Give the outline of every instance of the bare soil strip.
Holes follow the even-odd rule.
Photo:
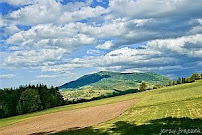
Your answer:
[[[130,100],[109,104],[92,107],[85,108],[60,112],[48,114],[40,116],[35,117],[25,121],[6,127],[0,129],[0,135],[24,135],[43,132],[50,132],[52,133],[77,127],[82,128],[95,125],[102,122],[112,119],[120,115],[126,111],[133,104],[138,100],[133,99],[135,100]]]

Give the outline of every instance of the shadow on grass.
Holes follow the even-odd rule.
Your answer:
[[[106,135],[116,133],[116,134],[125,135],[153,135],[162,133],[162,135],[166,135],[168,134],[173,135],[178,135],[187,134],[188,128],[190,133],[192,131],[193,132],[189,134],[202,134],[202,119],[191,119],[186,117],[182,118],[178,118],[166,117],[168,118],[159,119],[148,121],[148,124],[141,125],[137,125],[133,124],[123,121],[119,121],[115,123],[114,123],[113,127],[106,130],[105,131],[101,129],[94,129],[91,127],[89,127],[81,129],[76,129],[66,130],[55,133],[57,135]],[[43,133],[46,134],[52,134],[50,133]]]
[[[123,121],[119,121],[115,123],[113,128],[109,129],[115,133],[118,133],[122,135],[134,135],[141,134],[145,135],[156,134],[161,134],[159,133],[166,134],[170,134],[174,135],[174,131],[176,135],[177,135],[179,131],[179,135],[186,134],[187,129],[196,129],[202,133],[202,120],[200,119],[191,119],[186,117],[184,118],[177,118],[167,117],[167,118],[152,120],[147,123],[149,124],[140,125],[138,126],[134,124],[128,123]],[[197,134],[201,134],[195,131],[194,133]],[[201,129],[201,131],[199,130],[197,129]]]

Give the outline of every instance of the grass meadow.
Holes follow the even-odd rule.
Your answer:
[[[74,99],[92,99],[94,97],[98,97],[102,95],[106,95],[105,96],[115,91],[113,90],[91,90],[85,89],[87,90],[72,90],[62,91],[61,94],[62,94],[64,98],[70,100],[70,101]]]
[[[159,134],[163,128],[170,128],[174,129],[185,128],[202,128],[202,80],[200,80],[193,83],[183,84],[172,86],[166,87],[159,89],[153,90],[120,96],[109,98],[83,103],[62,106],[49,109],[38,112],[17,116],[11,117],[10,118],[0,119],[0,127],[8,126],[15,123],[28,119],[42,115],[55,112],[69,110],[94,106],[105,104],[113,103],[126,100],[134,99],[138,99],[138,102],[122,115],[112,120],[87,128],[68,131],[62,131],[55,134],[69,134],[74,135],[80,134],[84,135],[97,134],[118,134],[122,135],[135,134]]]
[[[178,85],[174,86],[167,87],[160,89],[147,91],[135,94],[129,95],[128,94],[128,98],[139,98],[139,103],[135,104],[126,112],[122,115],[114,119],[100,124],[92,127],[88,127],[88,128],[69,131],[62,131],[56,134],[69,134],[73,135],[82,134],[87,135],[100,134],[131,135],[142,134],[146,135],[163,133],[163,129],[171,129],[177,134],[186,134],[185,129],[196,129],[200,128],[202,131],[202,82],[201,80],[194,83]]]

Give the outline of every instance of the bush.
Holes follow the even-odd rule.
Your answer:
[[[139,91],[145,91],[147,88],[147,84],[144,82],[142,82],[139,86]]]
[[[185,80],[186,83],[191,83],[195,81],[193,78],[189,77],[188,76]]]
[[[201,75],[198,73],[194,73],[191,77],[192,80],[197,80],[201,79]]]
[[[153,86],[153,90],[154,89],[162,88],[164,86],[160,84],[157,84]]]

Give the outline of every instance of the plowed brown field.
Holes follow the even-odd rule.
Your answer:
[[[124,101],[115,103],[102,105],[93,107],[83,108],[79,109],[60,112],[48,114],[40,116],[35,117],[25,121],[6,127],[0,129],[0,135],[24,135],[43,132],[48,132],[52,133],[77,127],[78,128],[82,128],[95,125],[102,122],[112,119],[120,115],[124,112],[133,104],[138,100],[127,100],[129,101]]]

